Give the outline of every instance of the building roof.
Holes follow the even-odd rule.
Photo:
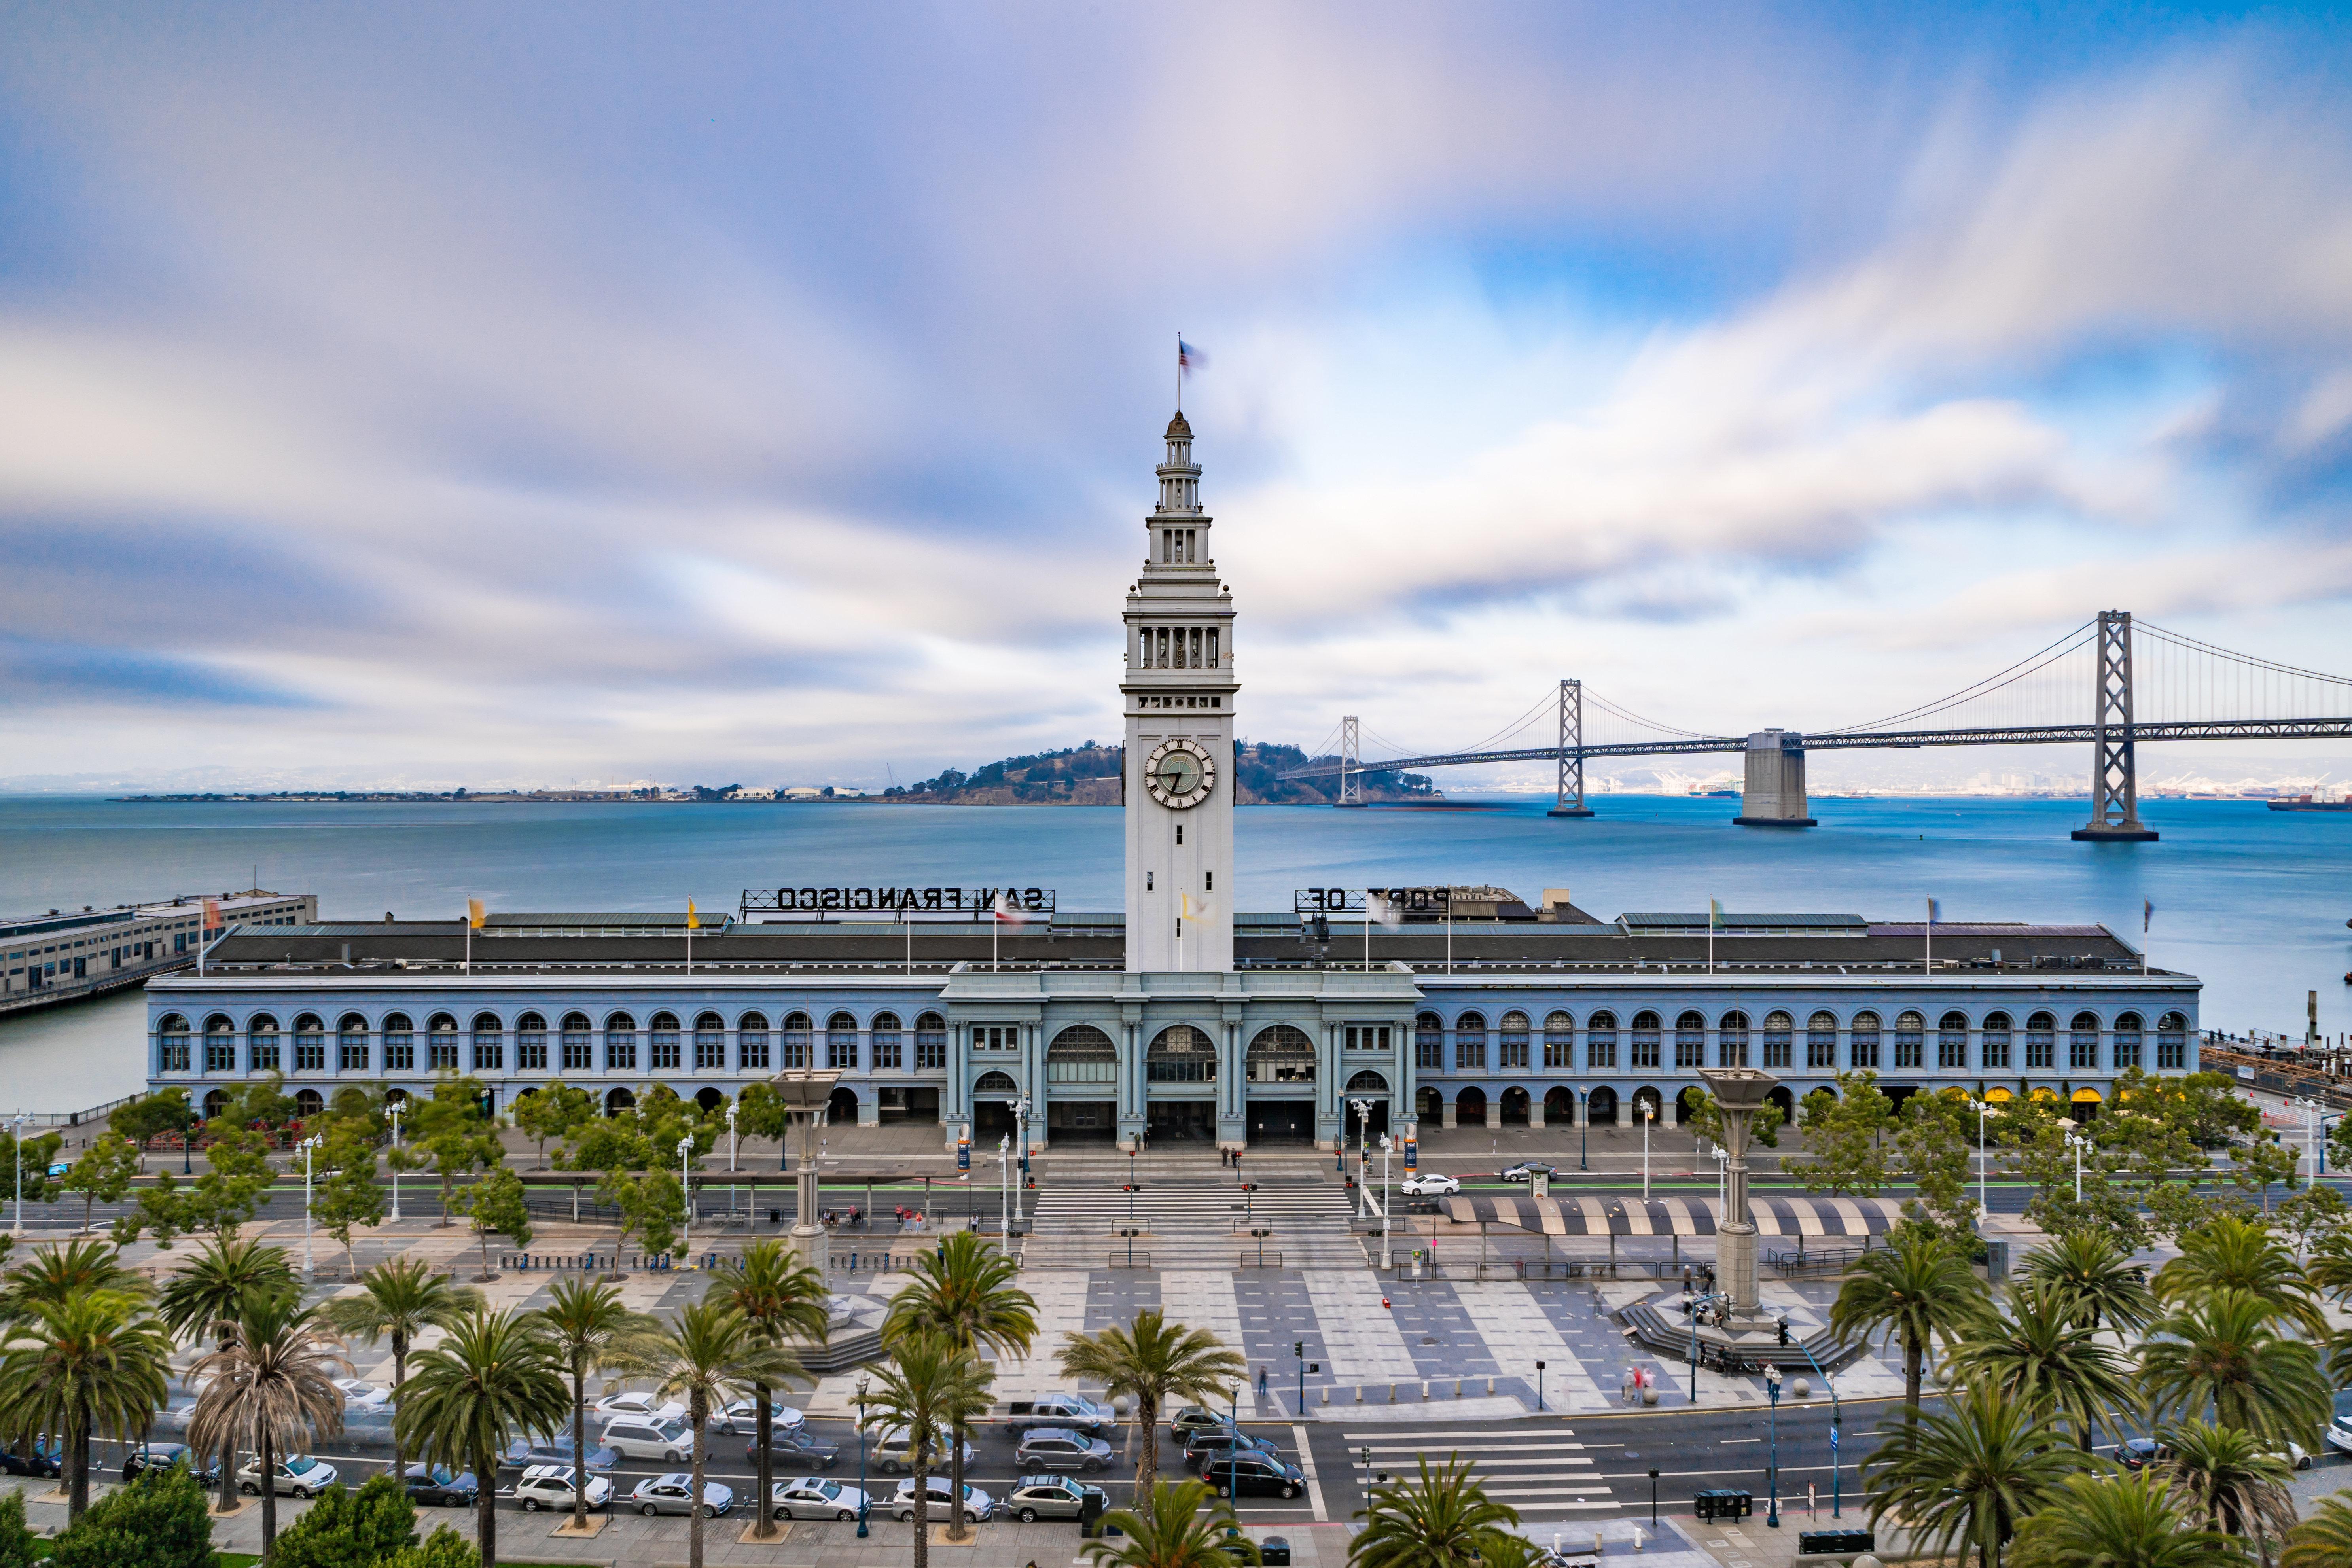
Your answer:
[[[1706,935],[1710,931],[1745,934],[1815,934],[1865,935],[1869,923],[1860,914],[1787,912],[1722,912],[1719,925],[1708,910],[1691,912],[1634,912],[1620,914],[1617,924],[1631,935]]]

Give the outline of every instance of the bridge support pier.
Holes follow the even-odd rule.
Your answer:
[[[1595,814],[1585,805],[1581,734],[1581,679],[1562,679],[1559,689],[1558,772],[1555,806],[1546,814],[1552,818],[1586,818]]]
[[[2158,834],[2143,826],[2137,815],[2135,737],[2131,658],[2131,613],[2104,610],[2098,616],[2096,683],[2095,692],[2093,800],[2092,821],[2070,835],[2077,841],[2146,842],[2158,840]]]
[[[1817,823],[1810,815],[1805,784],[1805,761],[1802,734],[1775,728],[1749,734],[1745,753],[1745,780],[1740,814],[1733,819],[1734,825],[1782,827],[1811,827]]]

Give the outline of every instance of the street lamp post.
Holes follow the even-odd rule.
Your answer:
[[[1984,1100],[1974,1101],[1974,1108],[1979,1115],[1979,1226],[1986,1224],[1990,1214],[1988,1190],[1989,1165],[1986,1137],[1987,1119],[1992,1108],[1990,1102]]]
[[[22,1131],[26,1119],[24,1115],[18,1114],[12,1126],[12,1145],[15,1154],[15,1217],[12,1235],[20,1237],[24,1236],[22,1163]]]
[[[2082,1200],[2083,1170],[2082,1158],[2084,1150],[2088,1144],[2088,1140],[2076,1131],[2069,1131],[2065,1136],[2074,1153],[2074,1200],[2079,1205]]]
[[[1778,1365],[1768,1365],[1765,1375],[1769,1412],[1769,1500],[1766,1523],[1768,1527],[1777,1529],[1781,1526],[1778,1501],[1777,1409],[1781,1392],[1782,1378]]]
[[[736,1172],[739,1142],[737,1129],[738,1106],[731,1099],[725,1106],[730,1142],[730,1157],[729,1171],[731,1178]],[[737,1188],[730,1178],[729,1212],[730,1223],[736,1209]]]
[[[312,1249],[312,1215],[313,1168],[315,1152],[324,1141],[320,1135],[314,1134],[302,1140],[298,1146],[303,1154],[305,1165],[303,1274],[307,1279],[314,1274]]]
[[[1580,1142],[1580,1172],[1589,1171],[1588,1158],[1589,1123],[1589,1091],[1580,1091],[1579,1100],[1580,1108],[1579,1121]]]
[[[1016,1121],[1015,1137],[1018,1144],[1019,1167],[1025,1176],[1029,1167],[1029,1153],[1026,1143],[1025,1124],[1032,1109],[1032,1100],[1024,1093],[1014,1106]],[[1013,1219],[1015,1226],[1024,1223],[1024,1217],[1022,1212],[1022,1192],[1017,1184],[1014,1189]]]
[[[389,1161],[392,1178],[391,1206],[388,1220],[396,1224],[402,1218],[399,1198],[399,1174],[400,1127],[404,1100],[392,1100],[387,1107],[391,1125],[393,1143],[393,1154]]]
[[[690,1181],[690,1162],[694,1150],[694,1138],[690,1133],[680,1140],[677,1149],[681,1161],[681,1183],[684,1197],[685,1221],[681,1245],[688,1257],[691,1258],[691,1229],[693,1215],[693,1200]]]
[[[1392,1270],[1393,1263],[1392,1240],[1393,1219],[1390,1181],[1392,1142],[1391,1135],[1383,1133],[1379,1143],[1383,1155],[1383,1185],[1381,1208],[1382,1270]]]
[[[1548,1363],[1543,1360],[1539,1359],[1535,1362],[1538,1376],[1538,1413],[1542,1413],[1545,1408],[1543,1390],[1543,1375]]]
[[[1001,1231],[1008,1239],[1010,1236],[1011,1191],[1009,1157],[1010,1136],[1000,1134],[1000,1190],[1001,1203],[1000,1224]]]
[[[858,1524],[856,1532],[859,1538],[868,1537],[868,1506],[866,1462],[867,1451],[867,1435],[866,1424],[866,1410],[870,1383],[866,1375],[861,1374],[856,1386],[856,1402],[859,1412],[859,1442],[860,1451]]]
[[[1643,1142],[1643,1194],[1644,1202],[1648,1201],[1650,1194],[1650,1127],[1654,1114],[1654,1102],[1645,1100],[1642,1103]]]

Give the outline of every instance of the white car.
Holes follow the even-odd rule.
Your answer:
[[[572,1510],[575,1504],[572,1467],[544,1465],[527,1468],[513,1490],[523,1510]],[[604,1508],[612,1499],[614,1484],[604,1477],[591,1476],[586,1486],[586,1504],[591,1509]]]
[[[650,1417],[625,1417],[611,1421],[601,1433],[600,1445],[629,1458],[655,1460],[667,1466],[677,1466],[690,1461],[697,1441],[693,1430],[683,1418],[659,1421]]]
[[[901,1426],[885,1426],[875,1432],[870,1461],[886,1475],[900,1474],[912,1469],[912,1458],[908,1447],[907,1430]],[[946,1439],[934,1442],[930,1458],[933,1465],[941,1469],[948,1468],[951,1462]],[[963,1446],[964,1461],[968,1468],[978,1462],[977,1447],[967,1437]]]
[[[757,1413],[755,1401],[747,1398],[734,1401],[708,1416],[707,1425],[710,1430],[733,1435],[749,1435],[757,1433]],[[771,1405],[772,1429],[780,1432],[799,1429],[805,1422],[804,1413],[798,1408]]]
[[[376,1414],[385,1411],[392,1403],[392,1390],[360,1379],[337,1380],[336,1386],[342,1392],[347,1414],[352,1412]]]
[[[2273,1456],[2285,1460],[2293,1470],[2299,1471],[2310,1469],[2314,1464],[2314,1456],[2290,1440],[2286,1445],[2286,1454]]]
[[[772,1490],[772,1511],[776,1520],[824,1519],[845,1521],[856,1519],[862,1508],[868,1506],[868,1495],[856,1488],[818,1477],[776,1481]]]
[[[609,1396],[589,1406],[591,1416],[608,1421],[620,1416],[652,1417],[659,1425],[684,1418],[687,1412],[684,1405],[676,1401],[664,1401],[653,1394],[643,1392],[625,1392]]]
[[[1461,1183],[1454,1177],[1433,1172],[1416,1172],[1404,1177],[1401,1184],[1402,1191],[1409,1196],[1434,1196],[1459,1194]]]
[[[339,1474],[333,1467],[311,1456],[293,1455],[274,1463],[274,1490],[278,1494],[306,1500],[335,1483]],[[262,1490],[258,1458],[247,1459],[237,1471],[237,1487],[247,1495],[258,1496]]]
[[[2339,1414],[2333,1417],[2326,1432],[2326,1440],[2330,1447],[2352,1454],[2352,1415]]]
[[[927,1478],[927,1518],[943,1523],[947,1522],[951,1483],[946,1476],[934,1474]],[[995,1505],[991,1495],[968,1482],[965,1487],[964,1518],[966,1522],[982,1522],[992,1516]],[[891,1505],[893,1513],[900,1521],[910,1521],[914,1519],[915,1482],[912,1477],[899,1482]]]

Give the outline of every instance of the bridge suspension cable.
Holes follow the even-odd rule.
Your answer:
[[[2065,681],[2048,679],[2053,673],[2075,675],[2080,680],[2072,689],[2073,710],[2065,716],[2078,716],[2092,681],[2087,667],[2073,658],[2094,647],[2098,625],[2094,621],[2083,624],[2014,665],[1930,702],[1863,723],[1811,731],[1817,734],[1857,734],[1896,727],[1919,728],[1920,721],[1975,703],[2000,711],[1983,713],[1988,720],[2002,723],[2043,722],[2058,719],[2050,700]]]

